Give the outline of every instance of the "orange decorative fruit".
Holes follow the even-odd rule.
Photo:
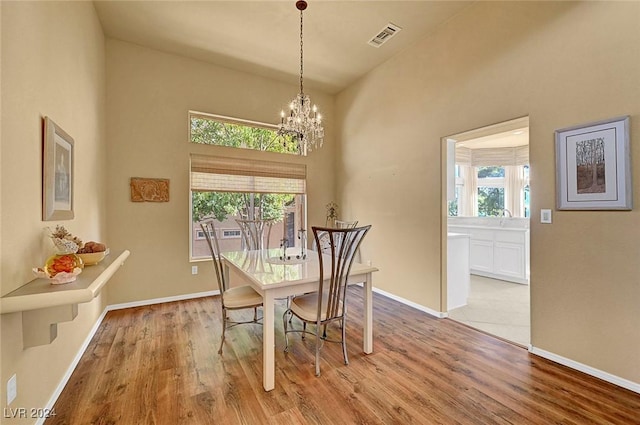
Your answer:
[[[80,257],[75,254],[63,254],[61,255],[55,255],[49,258],[46,262],[45,266],[46,270],[50,277],[52,277],[61,272],[73,273],[74,269],[83,267],[83,263]]]

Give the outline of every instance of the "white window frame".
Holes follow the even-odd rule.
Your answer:
[[[482,187],[501,188],[505,188],[505,178],[503,177],[487,177],[483,178],[478,178],[477,181],[477,186],[478,188]]]
[[[195,235],[195,240],[205,240],[205,235],[202,229],[195,229],[196,234]],[[214,237],[212,236],[214,235],[210,234],[211,237]]]
[[[242,233],[241,229],[237,228],[233,229],[234,228],[229,228],[225,229],[221,229],[221,238],[226,239],[236,239],[241,238],[242,234]],[[230,233],[233,232],[233,233],[234,234],[230,235],[227,233]]]
[[[506,192],[505,181],[505,177],[477,177],[476,193],[476,203],[475,210],[478,215],[478,203],[477,194],[480,189],[484,187],[493,188],[503,188],[503,193],[502,199],[503,201],[502,208],[504,211],[505,205]],[[479,169],[485,166],[475,166],[474,169],[477,176]],[[504,168],[504,166],[495,166],[500,167]]]

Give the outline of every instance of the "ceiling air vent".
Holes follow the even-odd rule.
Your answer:
[[[398,32],[402,29],[400,27],[389,22],[383,29],[368,42],[368,44],[374,47],[379,47],[386,42],[391,38]]]

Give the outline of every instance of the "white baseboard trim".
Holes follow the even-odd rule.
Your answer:
[[[611,383],[637,393],[640,393],[640,384],[628,380],[578,362],[538,348],[530,346],[529,351],[531,353],[560,364]]]
[[[447,312],[439,312],[408,300],[397,296],[382,290],[374,287],[372,291],[382,295],[386,297],[394,300],[414,308],[418,310],[426,313],[437,318],[443,318],[447,317]]]
[[[183,300],[199,298],[216,295],[219,295],[220,292],[216,290],[175,296],[117,304],[107,305],[88,334],[73,360],[46,405],[45,409],[52,409],[82,357],[103,321],[108,312],[122,309]],[[36,420],[36,425],[43,425],[47,417],[43,417]]]
[[[219,295],[220,291],[217,290],[213,291],[208,291],[188,294],[175,296],[151,299],[131,302],[118,304],[108,305],[106,308],[107,311],[119,310],[128,308],[144,306],[169,302],[180,301],[184,300],[200,298],[210,296]]]

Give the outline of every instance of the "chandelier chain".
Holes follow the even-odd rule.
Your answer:
[[[300,10],[300,91],[303,95],[303,41],[303,12],[304,11]]]

